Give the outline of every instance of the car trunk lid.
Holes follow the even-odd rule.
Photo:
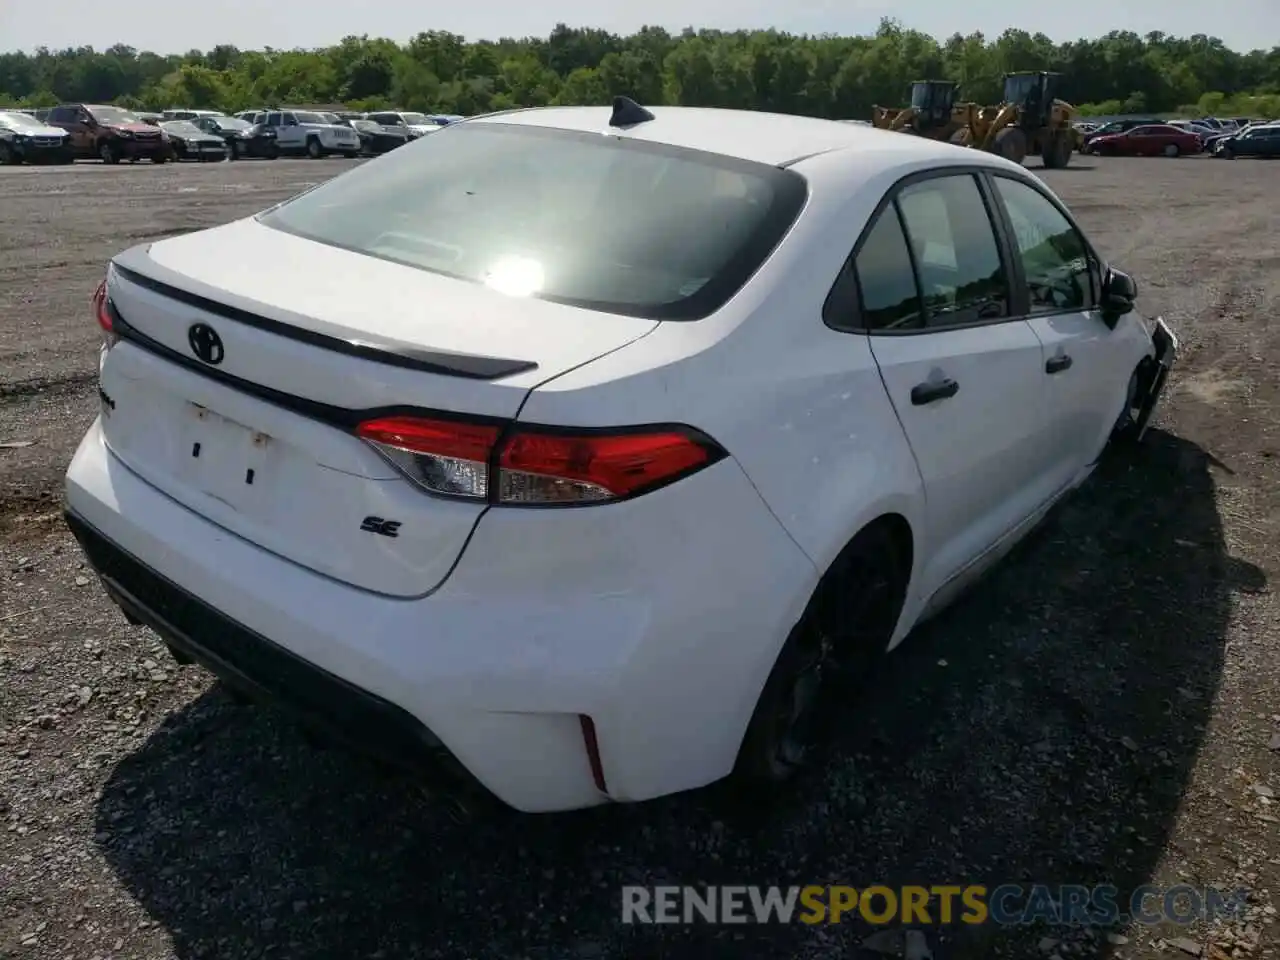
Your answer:
[[[387,414],[418,410],[502,420],[514,418],[533,386],[639,339],[657,326],[651,321],[601,315],[540,301],[508,297],[490,289],[293,237],[248,221],[128,250],[114,260],[107,288],[120,341],[102,362],[103,430],[113,454],[157,489],[239,537],[341,582],[396,596],[421,596],[440,584],[455,563],[485,505],[432,498],[403,478],[353,432],[360,422]]]

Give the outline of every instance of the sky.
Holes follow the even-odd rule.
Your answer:
[[[1174,0],[1076,0],[1066,3],[1013,0],[920,0],[906,7],[881,0],[651,0],[637,5],[587,0],[482,0],[478,2],[390,0],[356,3],[334,0],[224,0],[214,3],[162,3],[157,0],[51,0],[0,0],[0,50],[92,46],[101,50],[117,43],[168,54],[229,43],[242,48],[326,47],[347,35],[369,34],[403,41],[425,29],[449,30],[473,40],[548,34],[557,21],[627,34],[648,23],[677,31],[687,26],[727,29],[770,27],[797,33],[863,34],[873,32],[883,16],[942,38],[979,29],[992,38],[1010,26],[1045,34],[1057,41],[1099,36],[1116,29],[1187,36],[1199,33],[1220,37],[1229,47],[1242,50],[1280,45],[1280,0],[1219,0],[1211,4]]]

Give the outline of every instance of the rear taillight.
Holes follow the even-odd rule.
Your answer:
[[[627,499],[666,485],[722,459],[726,453],[714,441],[695,430],[681,426],[576,430],[536,426],[483,424],[418,417],[388,417],[363,422],[355,432],[407,477],[430,493],[507,505],[582,505]]]
[[[119,339],[114,330],[112,316],[107,295],[107,281],[105,278],[96,288],[92,297],[93,310],[98,324],[102,331],[104,350],[109,350]]]

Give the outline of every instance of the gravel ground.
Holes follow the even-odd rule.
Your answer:
[[[1280,299],[1280,167],[1261,162],[1090,160],[1046,175],[1108,255],[1140,280],[1145,310],[1165,313],[1186,344],[1158,429],[1138,456],[1113,460],[976,591],[890,657],[828,768],[771,806],[747,810],[722,790],[582,814],[453,822],[436,801],[342,753],[315,749],[271,709],[239,706],[197,667],[177,667],[151,632],[129,626],[105,598],[57,515],[64,464],[92,416],[97,333],[87,303],[107,258],[122,246],[244,216],[348,166],[346,161],[0,170],[0,957],[781,958],[869,956],[866,926],[622,927],[619,888],[624,883],[1113,883],[1124,891],[1146,882],[1251,889],[1247,916],[1229,923],[1090,931],[1045,928],[948,927],[927,932],[934,957],[1274,957],[1280,896],[1280,610],[1270,583],[1280,570],[1276,402]]]

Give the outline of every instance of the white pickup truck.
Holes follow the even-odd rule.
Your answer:
[[[243,118],[255,124],[263,124],[276,132],[279,149],[282,154],[304,154],[316,160],[334,153],[353,158],[359,156],[361,148],[359,135],[351,128],[326,122],[319,114],[308,111],[271,110],[255,112],[251,118],[241,114]]]

